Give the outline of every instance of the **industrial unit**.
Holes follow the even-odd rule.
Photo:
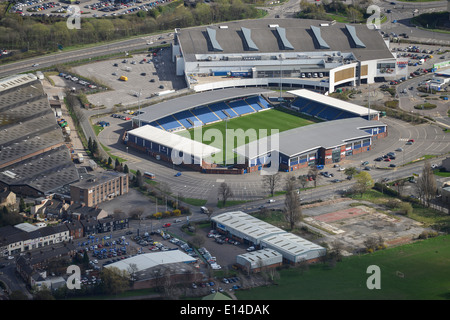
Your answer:
[[[326,249],[296,235],[292,234],[241,211],[234,211],[221,214],[211,219],[212,226],[220,233],[261,249],[269,249],[269,251],[256,250],[256,255],[242,255],[237,258],[237,262],[240,266],[253,269],[260,268],[264,265],[276,265],[280,263],[279,258],[276,254],[272,254],[263,258],[264,253],[275,251],[280,254],[284,263],[295,264],[305,261],[310,262],[315,262],[320,257],[326,254]],[[265,261],[257,262],[258,256]]]
[[[371,30],[365,25],[352,25],[305,19],[254,19],[248,20],[233,21],[212,25],[180,29],[175,29],[172,57],[176,65],[176,74],[185,77],[190,88],[196,91],[204,91],[230,87],[269,86],[297,87],[333,93],[339,86],[357,86],[363,83],[374,83],[377,78],[396,77],[402,74],[407,76],[407,71],[389,49],[389,41],[382,38],[378,30]]]

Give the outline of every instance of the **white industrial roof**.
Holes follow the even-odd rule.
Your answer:
[[[351,103],[335,98],[318,93],[305,89],[299,89],[297,90],[288,91],[288,93],[301,97],[318,102],[324,104],[356,114],[362,116],[368,115],[369,111],[368,108]],[[379,112],[370,108],[370,114],[375,115],[379,113]]]
[[[29,223],[21,223],[14,226],[14,227],[26,232],[31,232],[39,229],[40,228],[36,226]]]
[[[18,74],[20,75],[15,75],[8,77],[0,79],[0,91],[2,91],[10,89],[15,87],[21,85],[34,81],[38,79],[35,75],[31,74]]]
[[[183,154],[189,154],[195,157],[201,158],[205,158],[221,151],[220,149],[216,148],[188,138],[175,134],[162,130],[150,125],[147,125],[134,129],[128,132],[128,133],[146,140],[154,142],[169,148],[183,152]]]
[[[265,260],[269,259],[282,257],[281,253],[273,249],[268,248],[264,248],[264,249],[254,251],[246,253],[239,255],[241,257],[249,261],[255,262],[256,261],[261,260]]]
[[[115,267],[121,270],[127,271],[130,269],[130,265],[134,264],[136,267],[135,271],[137,272],[145,270],[159,265],[175,263],[186,263],[195,262],[196,259],[178,250],[171,250],[167,251],[150,253],[145,254],[137,255],[133,257],[125,259],[119,261],[105,266],[106,268],[111,267]]]
[[[285,252],[289,253],[294,256],[305,254],[308,251],[324,249],[318,245],[291,233],[283,233],[285,234],[280,234],[265,238],[261,241],[264,243],[270,244],[271,247],[280,252]]]
[[[233,212],[228,212],[211,218],[218,224],[219,228],[224,227],[228,230],[232,229],[232,232],[238,232],[249,237],[253,238],[255,240],[259,240],[264,237],[272,235],[287,232],[279,228],[261,220],[241,211],[237,211]]]

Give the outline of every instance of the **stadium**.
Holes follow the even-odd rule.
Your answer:
[[[286,106],[274,105],[269,98],[275,92],[259,88],[229,88],[193,94],[166,101],[141,109],[132,120],[133,129],[125,133],[124,141],[127,145],[144,153],[150,157],[179,165],[205,173],[243,174],[261,170],[267,166],[283,171],[291,171],[313,165],[323,165],[339,162],[347,156],[370,150],[373,140],[387,136],[386,125],[379,121],[379,112],[304,89],[287,91],[294,99]],[[278,138],[276,143],[271,143],[274,137]]]

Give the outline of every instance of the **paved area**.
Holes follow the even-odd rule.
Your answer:
[[[78,74],[110,87],[112,90],[105,92],[90,95],[87,97],[90,103],[97,106],[113,107],[118,105],[129,106],[148,103],[155,93],[170,90],[180,90],[187,87],[183,77],[176,76],[175,65],[171,60],[170,48],[165,48],[158,51],[157,55],[147,54],[136,54],[125,59],[115,59],[87,64],[73,68],[73,71]],[[127,82],[119,79],[123,76],[127,77]]]

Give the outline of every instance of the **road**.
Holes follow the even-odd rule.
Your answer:
[[[11,63],[0,66],[0,77],[4,77],[15,74],[32,71],[37,69],[50,67],[54,65],[79,60],[92,59],[99,56],[112,54],[115,53],[123,53],[138,49],[143,49],[152,46],[160,45],[166,40],[170,33],[165,33],[160,35],[144,35],[137,38],[119,41],[93,47],[69,51],[64,51],[48,55],[22,60],[18,62]],[[39,65],[37,67],[33,67],[34,63]],[[148,43],[153,42],[152,45]]]

